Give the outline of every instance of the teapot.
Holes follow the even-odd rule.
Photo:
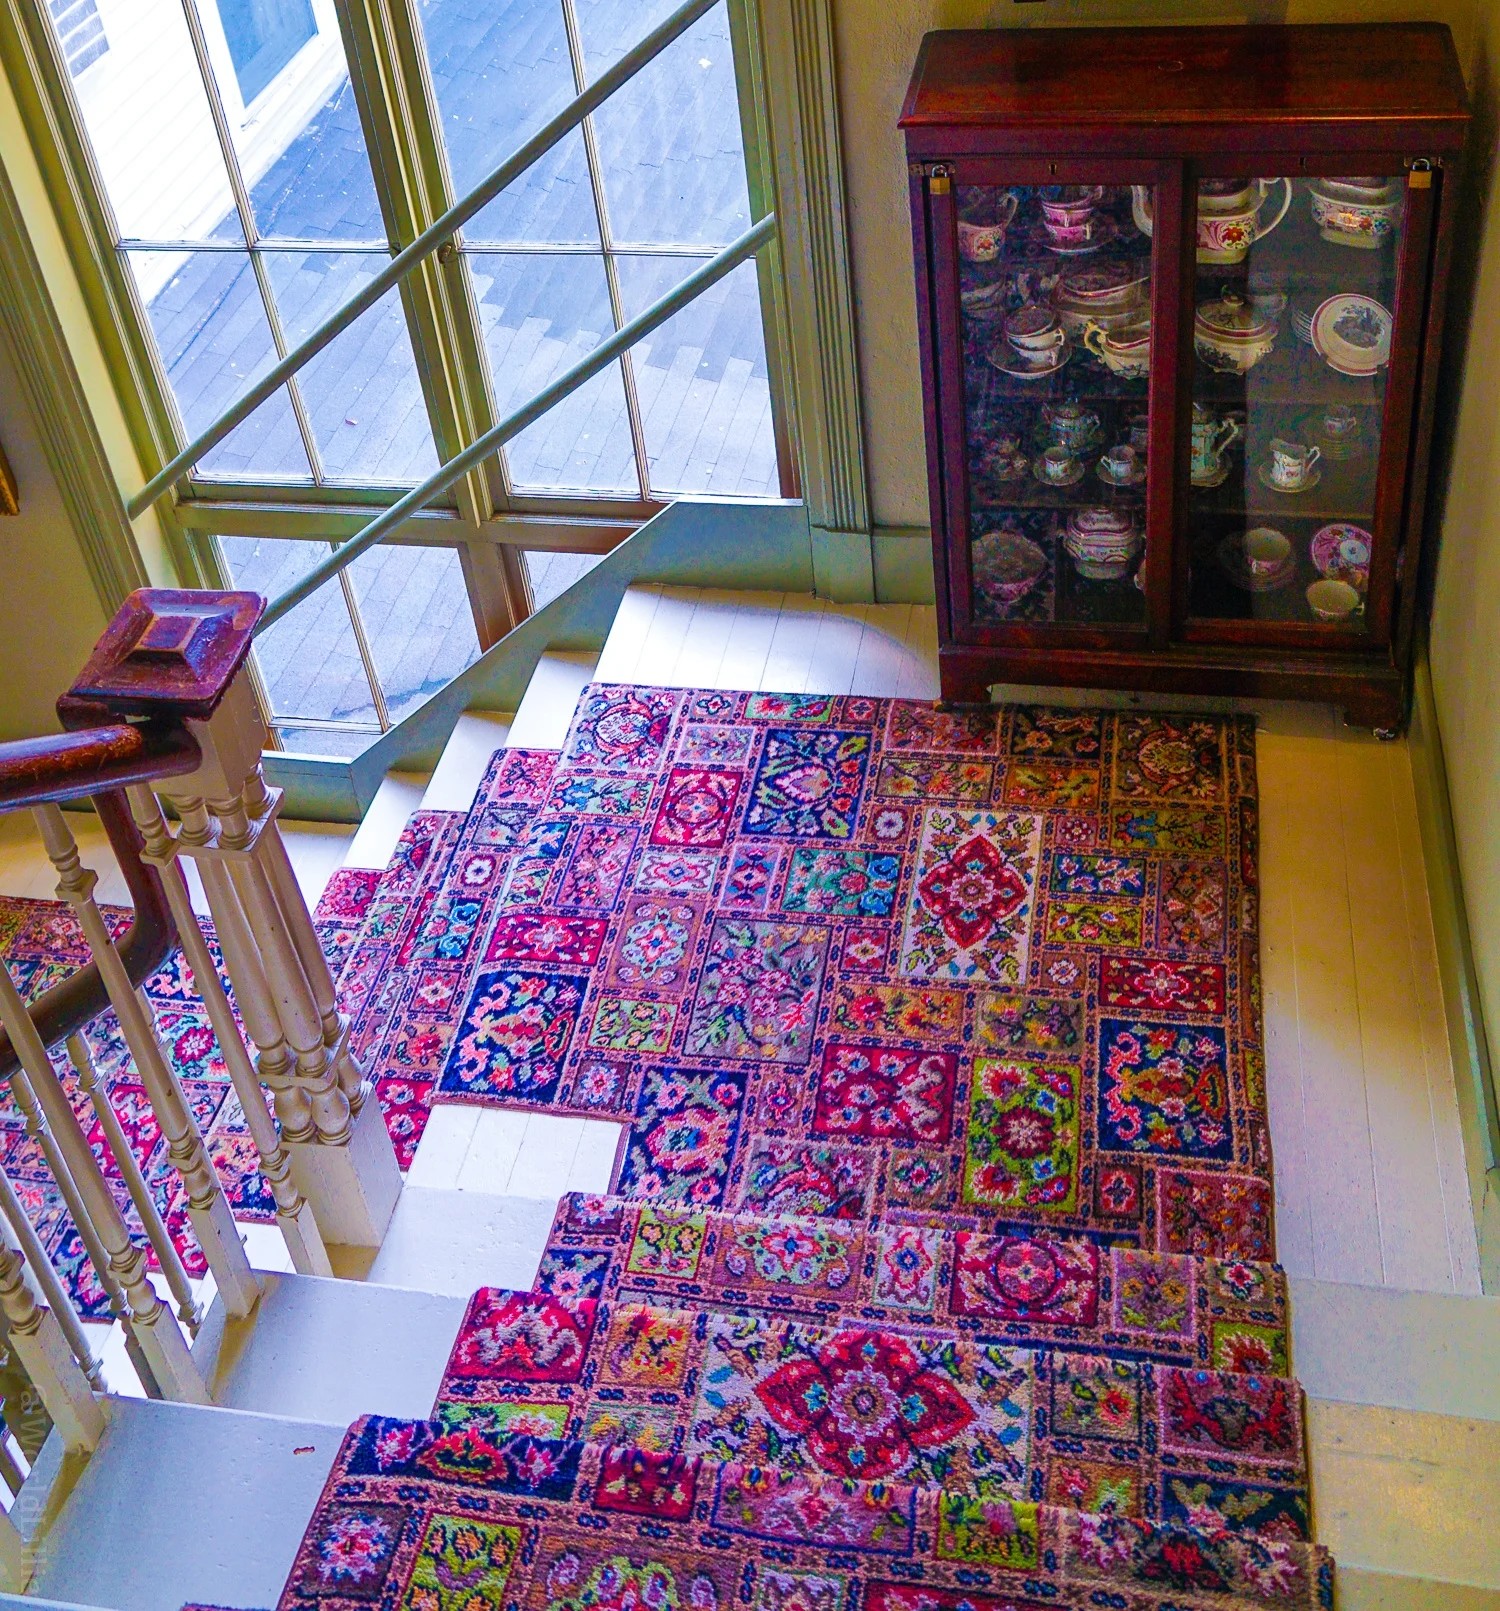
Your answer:
[[[1200,181],[1196,225],[1196,254],[1198,263],[1235,264],[1245,260],[1253,243],[1267,235],[1283,221],[1291,205],[1294,190],[1290,178],[1253,179],[1241,189],[1225,194],[1218,181]],[[1132,185],[1132,216],[1138,230],[1150,237],[1154,222],[1152,186]],[[1279,184],[1285,188],[1280,207],[1267,223],[1259,217],[1272,188]]]
[[[1279,293],[1251,294],[1248,298],[1226,289],[1219,299],[1201,304],[1195,316],[1195,348],[1200,359],[1217,372],[1243,375],[1273,350],[1277,337],[1278,323],[1287,303],[1286,295]]]
[[[1193,485],[1201,487],[1219,486],[1227,478],[1229,467],[1223,462],[1223,455],[1244,433],[1239,421],[1231,417],[1217,418],[1200,404],[1194,404],[1191,433],[1190,479]]]

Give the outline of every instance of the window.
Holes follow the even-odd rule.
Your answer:
[[[109,49],[69,91],[100,187],[93,203],[160,384],[146,403],[167,439],[189,441],[384,265],[393,249],[425,227],[672,11],[672,0],[405,0],[343,13],[368,34],[341,36],[332,0],[93,0]],[[350,513],[387,503],[532,395],[746,229],[752,214],[728,4],[721,0],[462,230],[455,255],[387,294],[200,461],[188,521],[227,580],[275,595],[359,522]],[[680,492],[773,498],[795,487],[764,337],[759,266],[748,262],[517,437],[430,517],[441,545],[407,540],[367,556],[258,640],[259,675],[273,725],[287,747],[348,754],[411,710],[519,616],[569,584],[637,521]],[[56,0],[28,0],[47,11],[60,63],[67,48]]]
[[[317,30],[309,0],[218,0],[219,13],[242,99],[247,104],[255,99],[292,60],[298,51],[316,35]]]

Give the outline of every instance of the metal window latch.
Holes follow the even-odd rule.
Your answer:
[[[1408,188],[1413,189],[1422,189],[1431,188],[1434,164],[1432,160],[1425,158],[1416,158],[1410,162],[1408,170]]]

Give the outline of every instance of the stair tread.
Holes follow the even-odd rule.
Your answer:
[[[759,1605],[846,1603],[856,1587],[864,1603],[885,1609],[970,1605],[1032,1611],[1040,1604],[1106,1603],[1139,1611],[1332,1606],[1332,1568],[1326,1551],[1313,1543],[1236,1534],[1210,1507],[1168,1524],[1114,1514],[1091,1514],[1067,1505],[984,1498],[952,1485],[860,1481],[567,1440],[462,1436],[444,1421],[399,1422],[368,1418],[350,1428],[279,1611],[315,1605],[334,1541],[363,1513],[391,1519],[390,1502],[400,1496],[404,1538],[428,1540],[426,1557],[410,1547],[391,1551],[397,1584],[422,1580],[436,1559],[471,1569],[466,1584],[489,1586],[478,1551],[502,1528],[514,1529],[502,1558],[507,1596],[530,1602],[544,1580],[553,1602],[607,1557],[613,1589],[622,1574],[650,1574],[666,1604],[689,1601],[704,1611],[740,1602],[736,1589]],[[461,1546],[454,1529],[471,1529]]]
[[[1299,1385],[1289,1379],[1123,1359],[1108,1352],[1031,1348],[934,1330],[913,1334],[869,1323],[731,1314],[701,1306],[552,1298],[542,1293],[492,1289],[475,1294],[445,1371],[436,1410],[502,1430],[519,1415],[533,1431],[795,1467],[971,1487],[1011,1499],[1054,1497],[1083,1470],[1105,1505],[1122,1486],[1130,1509],[1161,1517],[1172,1500],[1201,1489],[1234,1490],[1245,1527],[1307,1530],[1307,1482]]]
[[[1037,1228],[1001,1233],[929,1225],[890,1215],[870,1223],[657,1205],[621,1197],[569,1193],[560,1200],[536,1283],[537,1289],[563,1295],[696,1304],[818,1321],[831,1314],[935,1334],[969,1335],[1042,1347],[1105,1348],[1138,1358],[1286,1375],[1291,1358],[1285,1276],[1278,1266],[1102,1246],[1087,1237]]]

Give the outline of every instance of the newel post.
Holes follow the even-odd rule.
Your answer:
[[[201,748],[201,763],[193,773],[159,781],[155,791],[170,804],[181,825],[171,836],[154,836],[145,858],[162,865],[183,854],[197,863],[242,1018],[256,1048],[258,1077],[271,1094],[296,1191],[306,1200],[324,1242],[378,1247],[401,1190],[400,1172],[378,1103],[349,1050],[349,1025],[334,1002],[331,979],[277,826],[281,792],[266,787],[260,768],[265,735],[244,664],[265,601],[253,593],[144,589],[127,598],[74,687],[58,705],[66,726],[86,725],[103,709],[114,716],[169,720],[187,727]]]

